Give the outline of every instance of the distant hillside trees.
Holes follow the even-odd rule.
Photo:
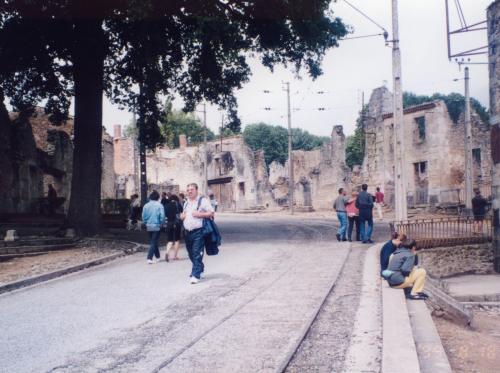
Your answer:
[[[288,157],[288,130],[283,127],[270,125],[263,122],[247,125],[243,132],[244,139],[251,149],[255,151],[263,149],[265,154],[265,160],[268,167],[274,160],[284,165]],[[307,131],[297,128],[292,128],[292,150],[311,150],[320,146],[330,141],[330,137],[312,135]]]

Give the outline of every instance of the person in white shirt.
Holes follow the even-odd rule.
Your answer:
[[[198,187],[196,183],[192,183],[187,186],[187,197],[181,217],[186,234],[185,240],[187,252],[192,263],[192,269],[189,283],[194,284],[198,283],[204,272],[203,256],[204,252],[204,239],[202,231],[203,223],[204,218],[214,218],[214,211],[208,199],[198,195]],[[201,203],[199,200],[201,197]]]

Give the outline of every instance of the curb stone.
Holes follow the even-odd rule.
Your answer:
[[[346,355],[342,372],[371,372],[380,371],[382,346],[382,306],[380,301],[381,297],[381,282],[378,270],[378,257],[382,244],[377,244],[370,247],[367,251],[363,268],[363,272],[360,302],[355,317],[355,321],[352,335]]]
[[[443,373],[453,373],[446,353],[436,327],[425,302],[421,301],[413,301],[409,300],[407,303],[413,335],[417,351],[420,367],[422,373],[432,373],[436,372]]]
[[[0,286],[0,295],[8,292],[43,282],[57,278],[62,276],[89,268],[97,266],[134,253],[144,251],[144,245],[126,241],[135,245],[135,247],[131,249],[126,249],[120,252],[96,259],[72,266],[50,272],[35,276],[16,281],[10,282]]]

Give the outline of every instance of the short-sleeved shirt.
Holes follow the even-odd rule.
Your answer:
[[[349,201],[347,197],[342,195],[339,195],[335,201],[334,204],[333,208],[338,212],[346,212],[346,205],[348,202]]]
[[[203,224],[203,218],[192,217],[193,212],[197,211],[198,201],[201,197],[202,199],[200,206],[198,211],[203,212],[215,212],[211,205],[209,200],[207,198],[199,196],[194,200],[187,199],[185,203],[184,210],[186,217],[183,224],[185,229],[188,231],[191,231],[197,229],[202,228]]]

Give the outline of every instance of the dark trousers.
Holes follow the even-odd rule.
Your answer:
[[[370,213],[364,213],[360,212],[359,219],[361,240],[366,241],[371,240],[371,237],[373,229],[373,218],[370,210]]]
[[[150,247],[148,251],[147,258],[148,260],[152,260],[153,256],[153,254],[156,258],[160,258],[160,253],[159,251],[158,244],[160,236],[160,231],[148,231],[148,235],[150,240]]]
[[[349,224],[348,227],[348,239],[351,240],[352,240],[352,232],[355,224],[356,228],[356,240],[359,241],[360,241],[360,231],[359,220],[359,216],[351,216],[353,217],[348,217]]]
[[[186,231],[185,241],[188,254],[189,258],[192,263],[192,267],[191,276],[200,279],[200,275],[204,270],[203,258],[204,252],[204,240],[203,236],[202,229],[198,229],[191,231]]]

